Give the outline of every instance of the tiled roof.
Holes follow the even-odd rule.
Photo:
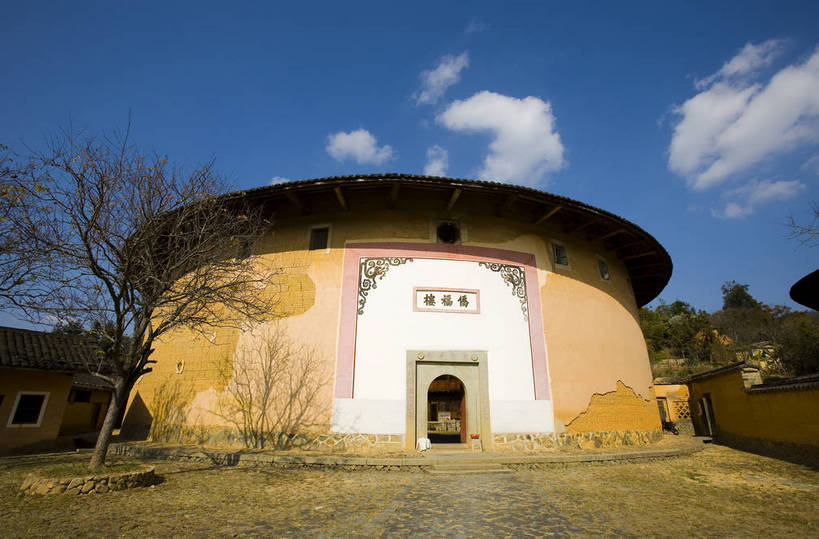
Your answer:
[[[106,391],[112,391],[113,389],[111,384],[87,372],[80,372],[75,375],[72,386],[76,388]]]
[[[417,192],[426,190],[430,204],[440,203],[433,194],[442,191],[449,191],[447,198],[452,205],[461,192],[496,198],[508,206],[507,213],[515,219],[536,224],[543,222],[561,208],[565,208],[558,216],[567,214],[576,221],[569,224],[566,234],[578,229],[588,236],[594,226],[598,229],[593,236],[615,243],[609,247],[626,263],[638,305],[642,306],[657,296],[669,281],[673,270],[673,264],[667,252],[655,238],[637,225],[617,215],[576,200],[528,187],[493,181],[485,181],[396,173],[334,176],[281,183],[228,193],[222,196],[227,200],[236,199],[255,200],[261,202],[283,200],[298,207],[304,213],[310,212],[310,198],[323,193],[333,199],[337,198],[343,210],[352,209],[356,206],[349,198],[358,192],[392,189],[394,194],[405,187]]]
[[[5,327],[0,327],[0,367],[34,369],[68,372],[87,372],[96,366],[95,355],[95,347],[86,338],[79,336],[61,335],[30,330]]]

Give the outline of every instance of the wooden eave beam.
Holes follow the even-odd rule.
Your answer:
[[[451,211],[458,199],[462,192],[462,189],[458,188],[454,188],[449,198],[448,202],[446,206],[446,211]]]
[[[626,228],[620,228],[616,230],[615,230],[604,235],[600,238],[603,241],[607,240],[613,237],[622,233],[626,232]]]
[[[630,275],[631,280],[637,280],[653,278],[659,278],[666,277],[666,275],[665,274],[657,273],[649,273],[651,274],[646,274]]]
[[[392,186],[390,193],[388,204],[391,209],[394,209],[396,206],[400,190],[400,184],[395,182]]]
[[[613,247],[616,251],[620,251],[629,249],[633,247],[643,246],[646,245],[646,241],[641,239],[641,240],[636,241],[629,243]]]
[[[516,200],[517,200],[518,196],[517,194],[511,194],[506,197],[502,203],[498,205],[495,211],[496,216],[502,216],[505,212],[509,210]]]
[[[534,222],[535,225],[540,224],[544,222],[553,216],[564,207],[560,205],[557,205],[549,211],[545,213]]]
[[[303,203],[295,193],[291,191],[285,191],[284,193],[287,199],[302,213],[306,213],[306,209]]]
[[[599,221],[595,218],[585,222],[573,228],[565,230],[567,234],[577,233],[593,225]]]
[[[338,186],[333,188],[333,190],[339,203],[341,207],[344,211],[348,211],[349,207],[347,202],[341,189],[342,188]]]
[[[635,265],[636,266],[627,266],[628,270],[631,271],[655,267],[660,266],[666,266],[665,262],[651,262],[651,263]]]
[[[648,251],[641,253],[627,256],[622,258],[623,261],[626,261],[635,259],[640,258],[651,255],[656,253],[656,250],[650,250],[652,251]]]

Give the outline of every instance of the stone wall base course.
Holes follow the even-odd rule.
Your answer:
[[[56,478],[41,477],[35,474],[28,474],[20,487],[20,492],[24,494],[49,495],[56,494],[72,494],[77,495],[103,493],[153,485],[156,481],[155,471],[153,467],[131,472],[89,476],[82,477]]]

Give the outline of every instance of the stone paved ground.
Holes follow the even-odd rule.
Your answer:
[[[0,460],[0,535],[5,537],[102,536],[150,537],[157,536],[425,536],[666,535],[819,536],[819,472],[807,467],[711,445],[695,455],[653,461],[521,466],[510,474],[451,476],[413,471],[257,468],[217,468],[200,464],[159,461],[154,464],[164,481],[152,488],[90,496],[17,497],[15,492],[28,470],[69,458]]]

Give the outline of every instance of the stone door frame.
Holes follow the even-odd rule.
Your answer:
[[[427,387],[417,387],[419,367],[423,367],[432,377],[430,381],[440,375],[448,374],[456,377],[463,383],[467,405],[467,428],[475,428],[480,435],[481,447],[485,452],[493,449],[493,440],[491,431],[488,384],[488,353],[484,351],[446,351],[408,350],[406,357],[407,376],[406,413],[406,449],[413,450],[420,431],[426,433],[426,427],[422,422],[426,422],[426,412],[421,415],[418,410],[427,410]],[[467,435],[476,431],[467,431]]]

